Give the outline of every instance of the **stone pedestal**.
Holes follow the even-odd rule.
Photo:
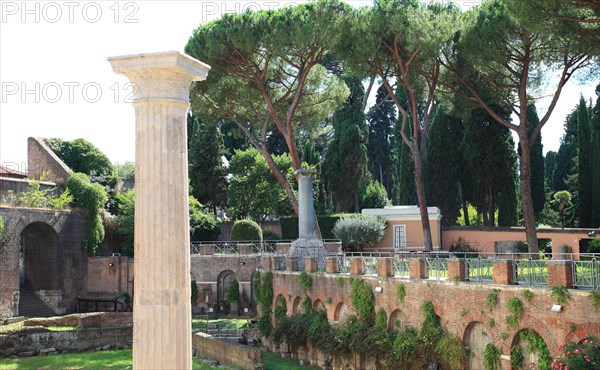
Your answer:
[[[350,275],[361,275],[364,273],[363,268],[363,263],[361,258],[350,258],[349,265],[349,271]]]
[[[449,259],[447,263],[448,276],[448,280],[455,281],[466,281],[466,260],[462,259]]]
[[[311,257],[306,257],[308,258],[304,258],[304,271],[309,273],[313,273],[317,271],[317,262],[315,258]]]
[[[391,258],[378,258],[377,260],[378,272],[378,276],[381,277],[388,277],[393,276],[392,266],[392,262]]]
[[[573,270],[572,261],[548,261],[546,262],[548,277],[548,288],[556,287],[560,286],[568,288],[573,288]]]
[[[304,259],[307,257],[313,257],[317,258],[318,270],[325,270],[324,262],[324,258],[327,254],[322,240],[315,239],[314,226],[315,221],[314,216],[314,209],[313,188],[312,175],[316,172],[313,170],[301,169],[295,171],[298,181],[298,197],[299,239],[293,241],[288,251],[288,256],[298,257],[299,264],[298,268],[304,271]]]
[[[411,258],[409,261],[409,275],[410,279],[416,279],[414,280],[423,279],[427,279],[427,269],[426,262],[424,258]]]
[[[337,267],[338,262],[336,257],[326,257],[326,272],[332,274],[338,273],[338,265]]]
[[[510,285],[513,281],[514,275],[514,264],[513,260],[492,260],[492,280],[493,284]]]
[[[187,135],[186,124],[190,82],[206,79],[210,67],[188,56],[175,52],[159,53],[114,57],[109,59],[115,73],[126,75],[135,87],[134,104],[136,119],[136,166],[135,213],[135,264],[133,363],[134,369],[192,369],[190,277]]]

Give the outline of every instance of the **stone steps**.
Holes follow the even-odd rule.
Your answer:
[[[48,317],[55,316],[54,312],[41,300],[35,294],[32,288],[29,284],[24,284],[20,286],[19,313],[20,316],[33,317]]]

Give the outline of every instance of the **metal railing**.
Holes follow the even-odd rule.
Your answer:
[[[600,257],[596,256],[593,256],[588,259],[587,258],[577,261],[573,261],[572,267],[573,269],[573,285],[575,288],[584,289],[600,290]]]
[[[484,283],[491,283],[493,279],[493,268],[492,259],[478,257],[474,258],[474,256],[468,256],[465,260],[466,278],[468,281]]]
[[[337,260],[337,269],[339,273],[344,274],[349,274],[350,271],[349,266],[349,259],[343,254],[339,254],[335,256]]]
[[[209,253],[204,254],[275,254],[283,252],[277,248],[282,246],[284,253],[293,241],[291,240],[272,240],[254,241],[250,240],[248,241],[195,241],[191,242],[190,251],[191,254],[203,254],[203,247],[209,249]],[[335,239],[324,239],[322,240],[325,245],[336,244],[341,244],[339,240]]]
[[[435,257],[427,257],[426,259],[427,271],[429,279],[440,280],[447,279],[448,275],[448,265],[447,267],[448,257],[433,256]]]
[[[539,286],[546,286],[548,278],[546,259],[525,258],[518,260],[513,260],[513,281],[520,285]],[[534,255],[529,257],[535,257]]]
[[[364,274],[367,275],[377,275],[378,271],[378,261],[377,263],[378,257],[372,256],[362,256],[364,257],[359,257],[362,261],[362,269]]]
[[[395,277],[409,277],[410,275],[409,258],[403,257],[399,255],[396,255],[392,260],[392,270],[393,272]]]

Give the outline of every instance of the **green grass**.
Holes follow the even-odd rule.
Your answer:
[[[239,329],[246,328],[251,320],[252,319],[234,319],[236,318],[228,319],[213,319],[209,320],[200,318],[192,318],[192,329],[199,330],[204,330],[208,324],[215,324],[216,327],[222,329]]]
[[[18,359],[0,359],[0,370],[27,369],[131,369],[132,363],[132,350],[127,350],[87,352],[44,356],[40,356]],[[268,352],[263,352],[263,356],[265,364],[267,370],[316,370],[320,367],[306,367],[300,366],[298,360],[292,360],[282,359],[279,354]],[[202,363],[199,359],[193,358],[193,370],[205,370],[219,368],[206,364]]]
[[[23,321],[15,323],[6,325],[0,325],[0,334],[4,334],[18,331],[24,328],[26,328]],[[65,331],[78,330],[82,327],[70,326],[50,326],[45,329],[52,331]]]
[[[40,356],[18,359],[0,359],[0,370],[25,369],[127,369],[132,367],[132,350],[127,350],[87,352],[44,356]],[[207,364],[201,363],[199,359],[193,358],[193,369],[198,370],[203,370],[214,369],[216,368]]]

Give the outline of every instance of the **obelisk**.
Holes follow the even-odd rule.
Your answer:
[[[134,325],[133,360],[134,369],[192,369],[190,278],[187,136],[186,121],[189,104],[190,82],[206,79],[210,66],[179,52],[162,52],[108,58],[115,73],[125,75],[134,86],[133,104],[135,109],[136,157],[135,212],[135,249],[133,321]]]

